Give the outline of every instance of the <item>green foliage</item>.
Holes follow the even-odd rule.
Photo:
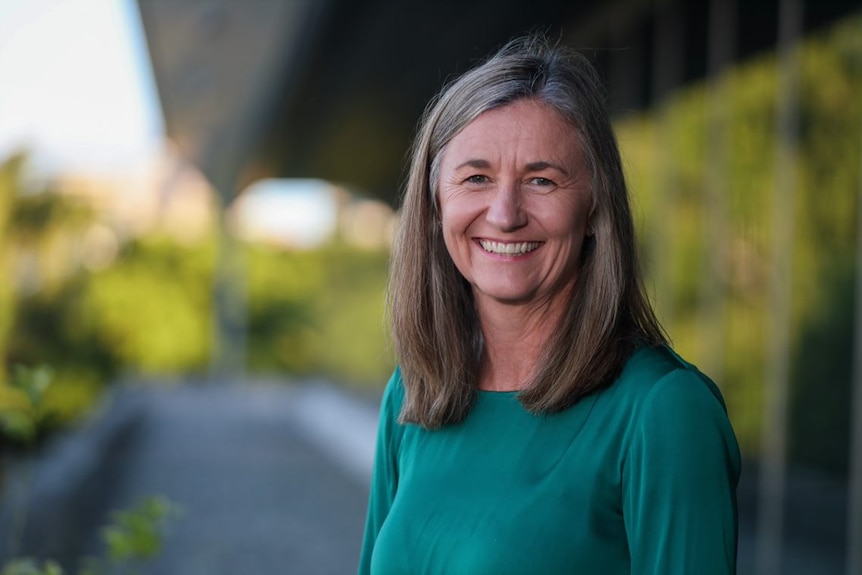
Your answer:
[[[0,575],[63,575],[63,571],[58,564],[52,561],[46,561],[40,564],[36,561],[29,559],[21,559],[12,561],[5,565],[0,573]]]
[[[795,165],[796,187],[793,245],[772,246],[776,145],[777,61],[770,53],[734,67],[714,83],[695,85],[679,91],[658,110],[621,119],[617,128],[630,184],[643,218],[641,228],[651,285],[655,285],[659,310],[678,349],[697,364],[718,366],[719,379],[743,452],[755,455],[760,443],[769,334],[770,268],[779,250],[792,253],[792,297],[791,330],[792,351],[790,432],[792,461],[838,472],[845,471],[851,349],[852,280],[855,270],[858,192],[860,184],[862,108],[862,20],[857,15],[801,43],[799,50],[799,130]],[[720,90],[728,140],[722,172],[716,177],[712,154],[718,144],[709,122],[716,91]],[[717,213],[707,193],[714,177],[720,178],[727,217]],[[710,316],[709,282],[719,286],[721,313]],[[719,243],[706,234],[716,223],[723,228]],[[721,261],[721,274],[713,275],[707,263]],[[721,342],[717,358],[709,343]]]
[[[133,508],[115,513],[110,524],[102,530],[102,537],[107,550],[107,554],[110,564],[120,564],[141,561],[151,559],[159,554],[163,545],[163,529],[168,520],[178,515],[178,509],[164,497],[153,496],[146,499]]]
[[[259,246],[248,246],[249,354],[249,368],[253,371],[286,371],[297,374],[326,374],[350,382],[382,384],[392,368],[393,360],[387,349],[384,325],[384,294],[388,268],[388,253],[381,251],[367,251],[336,245],[302,252],[283,251]]]
[[[793,379],[790,392],[789,405],[791,425],[788,448],[792,459],[838,474],[847,472],[847,455],[850,451],[851,422],[850,418],[854,316],[847,311],[853,309],[855,270],[849,266],[842,269],[826,270],[826,278],[830,287],[830,298],[821,309],[814,311],[801,328],[799,349],[805,351],[796,355],[793,362]]]
[[[302,374],[313,371],[316,367],[313,355],[313,339],[317,333],[317,321],[313,302],[325,284],[326,270],[319,258],[310,252],[287,252],[263,246],[249,246],[246,254],[247,260],[246,267],[248,282],[248,366],[255,371],[274,371],[287,370]]]
[[[322,372],[333,374],[343,380],[383,385],[392,369],[393,359],[387,346],[386,329],[384,325],[385,289],[388,273],[388,252],[365,252],[343,248],[333,247],[323,256],[328,273],[327,290],[323,290],[317,303],[317,310],[320,320],[320,336],[317,340]]]
[[[210,245],[182,245],[161,237],[146,237],[130,243],[114,266],[91,275],[70,317],[70,324],[87,333],[92,333],[97,346],[106,351],[112,365],[125,370],[155,374],[196,372],[205,369],[209,359],[211,331],[211,295],[214,252]]]
[[[135,573],[134,568],[157,556],[163,549],[164,531],[168,523],[180,514],[179,509],[163,496],[149,496],[131,509],[115,512],[112,516],[110,523],[101,530],[102,541],[105,548],[105,556],[100,558],[89,558],[78,575],[105,575],[121,573]]]
[[[74,374],[91,373],[88,385],[109,373],[109,366],[89,344],[88,334],[79,330],[64,328],[62,323],[69,315],[86,277],[79,250],[81,236],[93,222],[93,212],[69,197],[61,195],[52,187],[37,187],[26,184],[26,156],[19,153],[0,165],[0,269],[6,279],[0,286],[0,412],[4,413],[0,442],[10,438],[19,443],[32,443],[33,436],[40,436],[50,427],[59,423],[58,415],[77,415],[81,411],[58,406],[57,401],[65,396],[64,390],[69,381],[78,390],[84,389]],[[54,372],[53,382],[36,407],[21,398],[20,380],[7,381],[10,365],[36,365],[41,363],[51,364]],[[91,404],[95,396],[91,393],[84,403]]]
[[[4,414],[5,435],[28,435],[32,422],[14,389],[5,384],[5,365],[49,363],[54,368],[54,383],[45,395],[45,409],[53,414],[42,426],[61,425],[86,413],[105,385],[123,371],[157,374],[202,371],[209,362],[211,331],[211,297],[214,248],[208,237],[194,245],[152,235],[122,243],[122,238],[104,224],[96,222],[94,211],[52,186],[35,187],[26,183],[26,155],[15,155],[0,165],[0,269],[9,280],[0,285],[0,409]],[[95,270],[85,264],[88,233],[94,230],[115,235],[121,250],[113,264]]]
[[[4,437],[13,441],[24,444],[33,444],[44,429],[45,424],[50,420],[52,414],[45,404],[44,398],[53,378],[53,373],[50,367],[43,365],[32,368],[16,364],[13,368],[8,387],[16,401],[5,404],[0,403],[0,440]]]
[[[163,496],[150,496],[132,508],[114,513],[110,523],[102,529],[102,539],[107,555],[101,558],[92,558],[86,561],[86,565],[79,571],[79,575],[105,575],[121,573],[134,573],[134,568],[157,556],[161,551],[163,546],[164,530],[168,522],[179,515],[178,508]],[[23,558],[12,560],[2,567],[1,575],[63,575],[63,571],[58,564],[50,560],[44,561],[41,565],[33,559]]]
[[[161,551],[163,543],[163,530],[168,521],[179,514],[178,508],[162,496],[151,496],[131,509],[114,513],[109,524],[102,531],[102,539],[106,549],[106,558],[89,560],[79,575],[98,575],[122,572],[131,566],[152,558]],[[46,422],[53,416],[46,398],[51,389],[54,378],[52,369],[44,365],[30,367],[15,365],[8,380],[8,387],[15,395],[16,402],[0,406],[0,437],[27,444],[35,442],[43,430]],[[54,561],[46,561],[41,564],[29,558],[19,558],[11,561],[2,567],[0,575],[62,575],[62,570]],[[26,513],[17,518],[19,523],[13,526],[15,532],[20,533],[25,529]]]
[[[71,421],[86,413],[106,384],[125,372],[153,375],[201,373],[212,362],[214,278],[217,250],[214,233],[191,243],[156,234],[128,238],[95,221],[93,213],[50,186],[37,189],[25,185],[26,157],[17,155],[0,166],[0,267],[11,280],[0,285],[0,363],[33,365],[44,362],[54,367],[53,383],[42,398],[52,417],[41,422],[43,428]],[[386,345],[382,311],[389,253],[333,245],[311,251],[290,251],[249,244],[240,248],[246,270],[248,326],[247,368],[252,371],[327,376],[349,381],[383,384],[393,362]],[[6,436],[29,436],[33,422],[16,391],[4,383],[0,369],[0,407]],[[116,236],[118,251],[108,265],[88,268],[82,252],[88,232],[95,230]]]

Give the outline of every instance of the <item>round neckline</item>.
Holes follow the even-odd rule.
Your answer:
[[[491,390],[477,389],[479,396],[490,397],[508,397],[517,396],[522,390],[517,390],[501,391]]]

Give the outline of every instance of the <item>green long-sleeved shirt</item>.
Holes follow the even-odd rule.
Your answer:
[[[573,574],[706,575],[735,573],[737,538],[736,487],[739,475],[739,450],[720,393],[710,380],[666,348],[642,348],[629,359],[620,376],[609,388],[589,396],[563,412],[544,416],[533,416],[520,405],[515,392],[479,392],[473,409],[463,422],[432,431],[396,422],[404,395],[400,372],[396,369],[384,393],[364,543],[359,568],[360,575],[417,574]]]

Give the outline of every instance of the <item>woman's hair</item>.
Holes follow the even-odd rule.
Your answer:
[[[406,391],[400,420],[433,429],[466,418],[476,394],[483,341],[470,286],[456,268],[443,242],[437,194],[441,159],[448,142],[482,113],[526,98],[551,106],[578,131],[591,178],[593,212],[589,220],[594,234],[585,240],[576,284],[568,305],[536,365],[531,381],[518,396],[527,410],[538,414],[564,410],[586,395],[612,384],[636,344],[659,345],[666,341],[643,288],[638,262],[632,217],[618,148],[605,105],[605,94],[596,71],[586,58],[563,47],[551,45],[543,37],[531,36],[510,42],[490,59],[451,82],[426,108],[415,140],[391,264],[388,297],[392,336]]]

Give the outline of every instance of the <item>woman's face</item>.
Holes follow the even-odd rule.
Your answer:
[[[577,130],[563,119],[553,108],[534,100],[520,100],[502,107],[484,112],[454,137],[446,146],[442,155],[438,189],[444,241],[449,253],[460,272],[472,286],[477,305],[493,301],[510,304],[552,303],[567,294],[576,281],[580,254],[587,231],[592,201],[589,170],[585,162]]]

